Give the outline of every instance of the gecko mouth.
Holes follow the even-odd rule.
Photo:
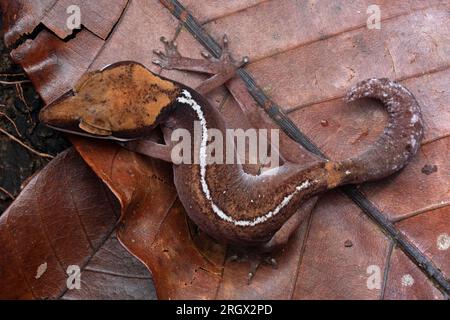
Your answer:
[[[81,118],[78,125],[80,129],[90,134],[97,136],[111,136],[112,132],[110,128],[103,127],[98,125],[91,122],[89,122]]]
[[[65,129],[52,125],[46,124],[48,127],[61,132],[72,134],[85,137],[98,139],[111,140],[119,141],[124,142],[128,141],[137,140],[135,139],[119,138],[111,135],[107,136],[101,136],[84,132]]]

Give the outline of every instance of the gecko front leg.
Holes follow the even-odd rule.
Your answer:
[[[211,74],[212,76],[201,83],[195,90],[203,95],[211,91],[220,86],[233,77],[237,69],[248,63],[249,59],[245,57],[239,62],[233,59],[229,51],[227,35],[223,36],[223,50],[222,55],[218,60],[203,51],[202,56],[206,59],[196,59],[184,57],[179,53],[176,42],[172,41],[168,41],[164,36],[159,39],[164,44],[164,51],[158,50],[153,51],[157,58],[151,62],[165,69],[175,69],[200,73]],[[147,138],[139,140],[123,142],[119,145],[129,150],[168,162],[172,162],[171,156],[172,146],[158,143]]]
[[[218,59],[214,58],[208,53],[202,52],[202,56],[206,59],[194,59],[181,56],[178,50],[176,42],[170,41],[163,37],[161,37],[161,42],[164,44],[165,52],[158,50],[153,51],[158,58],[151,61],[164,69],[175,69],[183,71],[188,71],[200,73],[211,74],[212,76],[200,84],[195,90],[203,95],[213,90],[226,82],[235,76],[236,70],[244,66],[249,62],[249,58],[245,56],[240,61],[236,61],[230,54],[228,43],[229,43],[227,36],[224,34],[223,41],[223,49],[221,57]]]

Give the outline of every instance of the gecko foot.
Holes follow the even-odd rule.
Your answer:
[[[230,71],[231,70],[235,70],[245,65],[249,62],[249,58],[247,56],[243,57],[240,61],[236,61],[231,55],[229,49],[229,42],[228,38],[225,34],[222,41],[223,48],[221,57],[219,59],[212,57],[208,52],[201,52],[201,55],[209,62],[206,65],[200,61],[203,59],[194,59],[181,56],[178,50],[176,42],[167,40],[164,36],[159,39],[164,44],[164,51],[160,50],[153,50],[153,52],[157,57],[151,62],[165,69],[175,69],[189,71],[206,72],[204,73],[216,74]]]
[[[158,58],[152,60],[152,63],[157,65],[165,69],[172,69],[175,61],[177,58],[181,58],[181,55],[178,50],[176,42],[167,40],[163,35],[160,39],[164,46],[164,52],[160,50],[156,49],[152,51]]]
[[[234,67],[236,69],[244,66],[249,63],[249,58],[248,56],[244,56],[240,61],[235,60],[232,56],[229,49],[229,40],[227,35],[225,34],[222,39],[222,51],[221,58],[217,59],[211,56],[208,52],[202,51],[201,54],[204,58],[211,60],[213,62],[220,63],[226,66]]]
[[[249,271],[247,275],[247,284],[250,285],[259,267],[263,264],[267,265],[272,266],[273,269],[277,269],[278,265],[276,260],[272,257],[266,254],[261,253],[257,253],[251,252],[253,253],[236,253],[230,256],[228,259],[229,262],[250,262],[250,267]]]

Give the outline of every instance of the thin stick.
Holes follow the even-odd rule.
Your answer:
[[[30,83],[30,80],[26,80],[10,81],[6,81],[0,80],[0,84],[8,85],[12,85],[24,83]]]
[[[20,140],[6,131],[4,129],[0,128],[0,132],[1,132],[7,136],[11,139],[19,144],[31,152],[41,157],[52,159],[54,158],[54,156],[44,153],[37,151]]]
[[[8,77],[11,76],[25,76],[25,74],[23,73],[0,73],[0,76]]]
[[[13,126],[15,129],[15,130],[19,137],[22,137],[21,133],[20,133],[16,124],[8,115],[2,112],[0,112],[0,116],[4,116]]]
[[[5,189],[1,187],[0,186],[0,191],[4,193],[13,200],[15,200],[15,198],[10,192]]]
[[[31,109],[26,100],[23,92],[23,88],[21,84],[17,82],[16,87],[16,91],[19,97],[19,98],[24,104],[26,108],[30,122],[32,123]],[[29,133],[33,131],[35,127],[35,125],[33,125],[28,131]]]
[[[30,108],[25,98],[22,85],[20,83],[16,83],[16,91],[19,97],[19,98],[24,104],[28,111],[30,111]]]

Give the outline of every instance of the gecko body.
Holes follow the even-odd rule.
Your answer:
[[[222,115],[197,91],[154,74],[141,65],[133,62],[123,62],[89,75],[69,93],[43,109],[41,113],[41,120],[52,127],[78,134],[117,140],[130,140],[144,138],[159,125],[164,131],[165,145],[151,143],[145,153],[170,162],[171,134],[175,129],[183,129],[194,135],[194,123],[200,122],[199,146],[192,138],[192,152],[198,152],[199,163],[173,165],[175,187],[188,215],[200,228],[219,241],[244,246],[257,246],[269,242],[292,216],[300,205],[315,195],[342,185],[380,179],[400,170],[418,150],[423,134],[422,118],[419,105],[412,94],[404,87],[387,79],[371,79],[361,82],[348,92],[346,100],[351,101],[361,98],[377,98],[384,104],[389,115],[387,126],[379,138],[360,155],[341,161],[330,161],[319,159],[310,166],[286,161],[278,168],[275,174],[254,175],[246,173],[240,163],[226,164],[208,163],[207,149],[209,129],[216,129],[225,134],[226,125]]]

